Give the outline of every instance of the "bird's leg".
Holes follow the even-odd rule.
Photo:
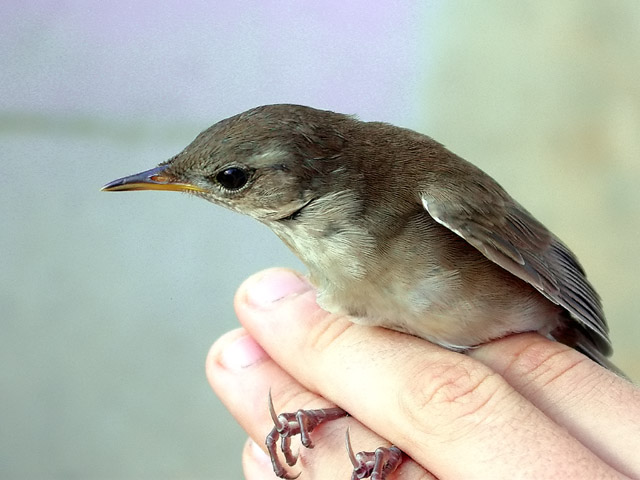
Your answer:
[[[350,441],[349,430],[347,430],[345,442],[348,454],[351,462],[354,468],[352,474],[351,480],[359,480],[369,478],[372,480],[385,480],[389,474],[396,470],[398,466],[402,463],[402,451],[394,446],[388,447],[379,447],[373,452],[359,452],[354,454]]]
[[[288,474],[277,453],[277,441],[281,438],[281,448],[288,466],[294,466],[299,456],[293,454],[291,450],[291,437],[299,434],[303,446],[307,448],[314,448],[309,434],[319,425],[349,415],[346,411],[340,408],[333,408],[309,410],[299,410],[295,413],[286,413],[276,414],[272,400],[271,393],[269,393],[269,411],[274,424],[273,428],[266,438],[266,446],[272,462],[274,472],[278,477],[286,479],[294,479],[298,477]]]

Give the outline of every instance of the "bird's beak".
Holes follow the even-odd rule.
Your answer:
[[[192,184],[180,182],[162,173],[168,168],[164,165],[139,173],[115,180],[105,185],[100,189],[103,191],[121,191],[144,190],[161,190],[206,192],[198,186]]]

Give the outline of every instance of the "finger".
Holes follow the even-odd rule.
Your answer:
[[[275,360],[304,385],[337,403],[369,427],[394,443],[440,478],[507,478],[520,475],[524,470],[530,478],[569,478],[589,475],[604,478],[615,476],[615,472],[509,386],[502,378],[486,366],[468,357],[445,350],[420,339],[384,329],[358,326],[343,318],[323,312],[315,303],[314,292],[306,290],[294,274],[284,270],[269,270],[251,278],[240,289],[236,297],[236,307],[241,323]],[[293,293],[288,296],[282,292],[288,289]]]
[[[213,344],[207,359],[207,376],[212,387],[230,412],[254,441],[264,449],[266,435],[273,429],[273,422],[270,417],[267,404],[268,394],[271,388],[274,402],[278,411],[295,411],[299,408],[319,408],[327,406],[327,402],[303,388],[291,377],[280,369],[266,354],[255,354],[262,349],[242,330],[235,330],[225,335]],[[298,464],[290,471],[294,475],[301,469],[305,469],[305,474],[310,475],[316,471],[317,462],[313,461],[319,452],[328,456],[337,456],[338,452],[332,448],[338,443],[329,439],[338,436],[338,429],[346,429],[346,424],[337,421],[323,427],[319,427],[314,433],[314,438],[317,448],[301,451]],[[349,472],[347,458],[343,450],[341,454],[343,462],[343,479]],[[258,362],[245,360],[255,355],[260,357]],[[299,447],[298,443],[294,441],[292,446],[294,455]]]
[[[260,445],[253,441],[253,439],[249,439],[246,443],[243,452],[242,460],[244,476],[246,480],[280,480],[273,472],[270,458]],[[394,473],[387,477],[388,480],[402,479],[409,478],[415,480],[439,480],[410,459],[404,458],[403,462]],[[343,478],[349,478],[349,476],[333,477],[323,477],[322,470],[316,470],[312,472],[306,471],[301,472],[300,478],[306,480],[310,479]],[[317,453],[321,456],[319,461],[326,462],[336,461],[322,452]]]
[[[301,408],[308,409],[331,407],[331,403],[303,387],[271,360],[244,330],[238,329],[223,336],[212,347],[207,359],[207,376],[215,392],[249,435],[263,450],[266,435],[274,427],[267,406],[268,393],[271,388],[275,408],[280,412],[294,412]],[[304,473],[304,479],[349,478],[352,470],[345,447],[344,439],[347,426],[351,428],[354,448],[359,449],[375,447],[388,443],[352,418],[344,418],[324,424],[312,432],[314,449],[307,449],[300,446],[295,438],[292,444],[294,454],[299,448],[299,461],[291,470],[291,474]],[[410,478],[432,478],[413,462],[407,461],[397,473],[398,477],[411,474]],[[252,472],[259,472],[262,465],[255,455],[245,449],[243,465]]]
[[[254,440],[250,438],[247,441],[243,450],[242,461],[243,469],[245,480],[278,480],[272,469],[271,461],[268,455]]]
[[[640,458],[637,454],[640,449],[640,389],[624,379],[606,370],[573,349],[535,334],[523,334],[508,337],[482,346],[470,352],[471,356],[483,362],[497,372],[549,417],[566,428],[585,445],[618,470],[630,476],[638,476],[640,472]]]

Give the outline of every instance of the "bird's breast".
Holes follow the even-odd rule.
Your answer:
[[[382,236],[366,226],[349,220],[343,209],[331,210],[326,203],[325,208],[310,219],[304,211],[294,223],[272,228],[308,267],[312,283],[317,287],[319,305],[330,313],[349,315],[355,323],[389,328],[421,337],[448,348],[463,349],[515,332],[542,330],[549,321],[557,317],[557,308],[530,286],[486,258],[480,252],[456,235],[438,224],[425,212],[419,212],[395,224],[391,234]]]

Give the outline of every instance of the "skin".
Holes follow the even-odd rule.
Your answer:
[[[640,389],[571,349],[532,333],[515,335],[483,345],[464,355],[444,349],[426,341],[386,329],[358,326],[345,318],[322,311],[316,303],[316,292],[301,276],[285,270],[277,269],[257,274],[240,287],[235,300],[236,311],[243,328],[227,333],[214,344],[207,359],[207,374],[212,387],[250,437],[242,456],[246,479],[275,479],[263,445],[264,435],[272,426],[264,400],[271,389],[276,409],[283,411],[339,405],[353,416],[331,422],[314,431],[315,449],[300,449],[300,459],[292,473],[300,472],[303,479],[349,478],[351,467],[345,454],[343,440],[346,428],[350,428],[354,449],[369,449],[392,441],[409,456],[389,478],[640,478]],[[373,359],[371,351],[380,352]]]

